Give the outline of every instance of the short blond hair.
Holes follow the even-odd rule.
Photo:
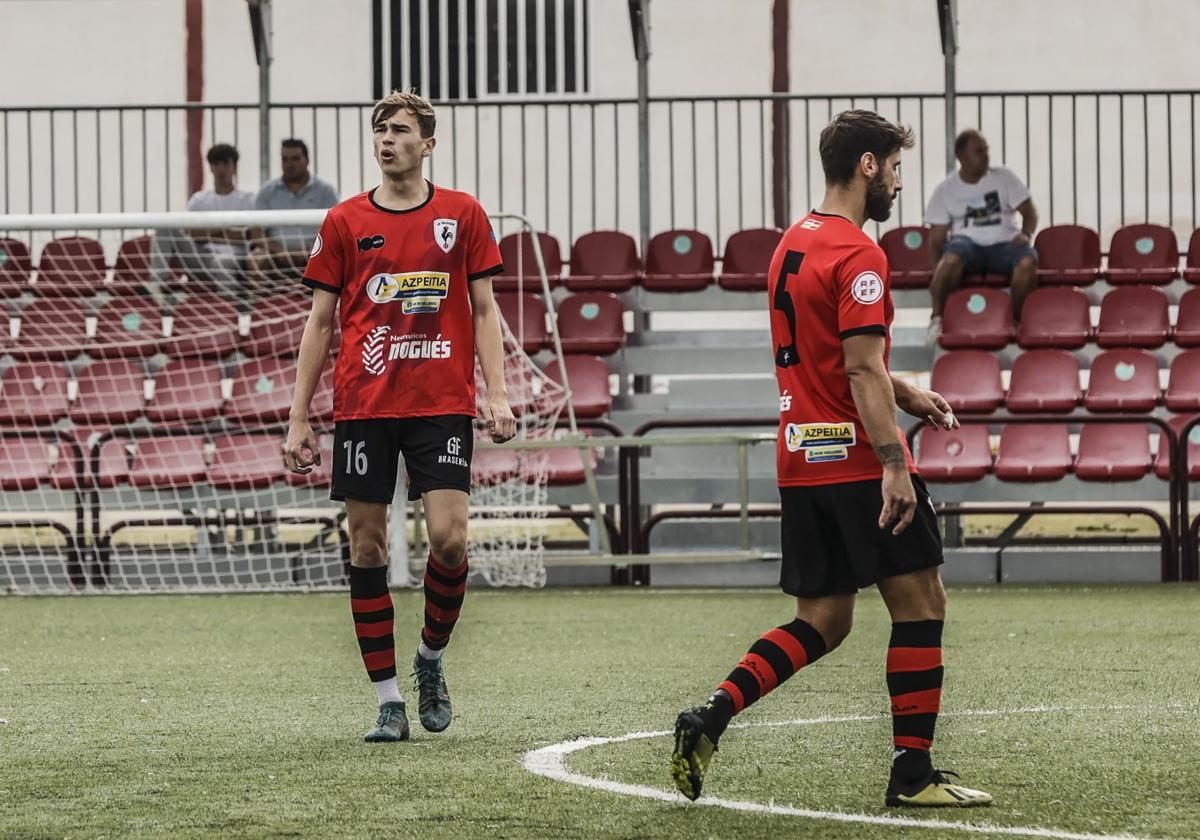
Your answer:
[[[411,90],[394,90],[374,105],[370,123],[372,128],[388,119],[400,110],[404,110],[416,117],[421,137],[426,139],[433,136],[436,128],[436,118],[434,110],[430,102]]]

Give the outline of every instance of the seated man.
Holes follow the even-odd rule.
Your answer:
[[[929,201],[925,221],[930,227],[931,264],[935,266],[931,283],[932,313],[928,335],[929,344],[935,343],[941,332],[943,311],[947,298],[960,284],[964,275],[997,274],[1011,278],[1014,321],[1019,321],[1024,300],[1037,284],[1037,255],[1030,243],[1037,226],[1037,213],[1027,188],[1012,171],[1004,167],[990,167],[988,143],[977,130],[969,129],[959,134],[955,142],[955,152],[960,168],[936,188]],[[1021,225],[1017,226],[1015,216],[1020,213]]]

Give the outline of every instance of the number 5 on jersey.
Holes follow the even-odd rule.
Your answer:
[[[785,368],[798,364],[799,360],[796,342],[796,313],[793,299],[786,289],[789,277],[798,273],[804,260],[804,253],[788,250],[783,258],[772,302],[773,308],[782,314],[787,324],[787,331],[785,337],[790,340],[775,349],[775,363],[777,367]]]
[[[343,442],[343,446],[346,451],[346,474],[366,475],[368,468],[368,462],[365,450],[365,441],[353,442],[348,440]]]

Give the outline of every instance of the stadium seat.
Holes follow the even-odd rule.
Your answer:
[[[66,415],[68,410],[68,374],[60,365],[42,362],[12,364],[0,376],[0,424],[25,428],[35,425],[50,425]]]
[[[1080,432],[1078,453],[1074,466],[1075,475],[1081,480],[1092,481],[1121,481],[1136,480],[1146,475],[1151,470],[1151,455],[1147,430],[1143,424],[1118,424],[1084,423]]]
[[[1090,285],[1100,277],[1100,247],[1098,233],[1088,228],[1077,225],[1054,225],[1044,229],[1036,236],[1035,245],[1039,262],[1038,272],[1039,282],[1045,285]]]
[[[495,299],[505,322],[526,353],[533,354],[549,344],[550,340],[546,325],[547,309],[542,297],[532,293],[500,292],[495,294]]]
[[[517,476],[519,472],[518,454],[515,450],[497,449],[481,449],[475,448],[471,462],[471,478],[472,484],[495,484]]]
[[[176,358],[189,356],[220,357],[232,352],[238,345],[238,313],[233,304],[223,298],[209,294],[193,294],[174,311],[170,338],[163,341],[159,348],[163,353]]]
[[[1081,402],[1081,393],[1078,360],[1071,352],[1060,349],[1039,349],[1025,352],[1015,359],[1012,368],[1006,406],[1010,412],[1070,412]]]
[[[146,375],[140,362],[127,359],[96,360],[78,374],[76,396],[68,414],[76,424],[100,423],[114,425],[128,423],[141,414],[145,404],[144,396]]]
[[[119,248],[115,260],[113,274],[102,286],[102,290],[115,295],[125,295],[136,294],[145,288],[149,288],[151,276],[150,267],[150,250],[151,236],[145,235],[123,241]]]
[[[1034,290],[1026,299],[1016,341],[1022,349],[1049,348],[1081,349],[1093,335],[1090,320],[1090,302],[1086,294],[1076,288],[1067,286],[1051,286]]]
[[[1110,283],[1115,285],[1128,283],[1147,284],[1165,284],[1179,276],[1179,254],[1177,241],[1174,233],[1170,228],[1153,224],[1136,224],[1124,227],[1115,232],[1109,247],[1106,275]]]
[[[258,434],[219,435],[215,440],[212,462],[208,469],[207,480],[209,485],[216,489],[256,489],[268,487],[276,481],[283,478],[285,470],[281,456],[281,445],[278,435]]]
[[[249,360],[234,373],[232,395],[225,412],[227,422],[249,427],[284,421],[288,416],[294,395],[297,367],[293,359],[281,357]]]
[[[118,297],[110,300],[97,311],[96,332],[86,345],[86,353],[95,358],[118,357],[146,357],[154,354],[163,337],[161,310],[152,299],[132,297]]]
[[[198,422],[215,418],[220,414],[224,401],[221,391],[221,372],[214,364],[205,359],[173,359],[153,377],[155,384],[152,400],[146,405],[145,414],[149,420],[156,423]]]
[[[188,488],[205,480],[207,472],[204,451],[205,442],[203,437],[195,435],[159,436],[138,437],[135,442],[135,452],[128,471],[128,483],[136,487],[154,489]],[[276,458],[282,466],[282,460],[277,451]]]
[[[1180,297],[1174,334],[1175,343],[1182,347],[1200,347],[1200,289],[1189,289]]]
[[[295,354],[298,350],[312,305],[311,297],[304,295],[284,295],[271,296],[256,303],[251,313],[249,333],[241,347],[242,352],[249,356],[262,357]]]
[[[577,417],[587,419],[600,417],[608,413],[611,408],[612,400],[609,384],[609,368],[602,358],[594,356],[572,355],[565,357],[566,371],[571,391],[574,408]],[[561,385],[563,377],[557,359],[552,359],[544,371],[548,377]]]
[[[1200,411],[1200,350],[1190,350],[1177,355],[1171,363],[1168,385],[1164,399],[1165,406],[1172,411]]]
[[[1186,265],[1183,272],[1183,276],[1189,283],[1200,283],[1200,228],[1197,228],[1192,234],[1189,240],[1186,259]]]
[[[72,490],[82,487],[91,487],[90,477],[91,473],[91,450],[89,443],[92,436],[108,430],[107,427],[76,426],[64,432],[68,439],[75,442],[79,447],[78,454],[67,441],[57,442],[57,456],[52,460],[49,479],[51,486],[60,490]],[[76,461],[77,457],[82,458],[81,471],[83,482],[81,486]]]
[[[295,487],[328,487],[331,482],[333,459],[333,434],[318,434],[318,441],[321,457],[321,463],[314,466],[310,472],[303,474],[295,473],[289,470],[283,471],[288,484]],[[276,438],[277,458],[279,449],[286,440]]]
[[[884,233],[878,243],[887,257],[892,289],[928,288],[932,275],[927,228],[907,226],[892,229]]]
[[[782,232],[774,228],[758,228],[737,231],[728,238],[723,255],[721,272],[718,278],[718,285],[725,289],[735,291],[765,291],[767,287],[767,274],[774,252],[782,237]]]
[[[96,240],[86,237],[75,236],[55,239],[47,244],[40,255],[34,289],[41,297],[69,297],[88,296],[99,290],[106,278],[106,267],[103,246]]]
[[[1187,441],[1188,479],[1192,481],[1200,480],[1200,425],[1189,432]],[[1173,469],[1170,459],[1169,445],[1165,436],[1160,428],[1158,435],[1158,446],[1154,461],[1154,474],[1165,481],[1171,478]],[[1168,424],[1177,436],[1182,433],[1183,429],[1196,415],[1186,414],[1170,418]]]
[[[953,430],[922,428],[916,440],[917,448],[917,465],[921,476],[929,481],[941,483],[970,482],[981,480],[992,469],[992,454],[987,426],[978,424],[967,424]]]
[[[945,397],[956,412],[990,413],[998,407],[1004,400],[999,360],[995,354],[978,350],[957,350],[942,355],[935,361],[932,371],[930,388]]]
[[[714,263],[712,243],[708,236],[699,231],[687,229],[677,229],[662,232],[654,236],[647,245],[646,266],[641,285],[648,291],[665,292],[681,292],[702,290],[712,283]]]
[[[572,246],[569,275],[564,278],[565,284],[570,291],[585,291],[594,290],[618,292],[629,290],[640,277],[641,269],[636,243],[632,237],[622,231],[595,231],[580,236]]]
[[[99,453],[98,466],[95,477],[96,486],[100,488],[111,488],[128,481],[129,465],[136,443],[130,439],[122,437],[112,437],[99,444]]]
[[[32,263],[28,247],[25,242],[15,239],[0,237],[0,298],[16,297],[29,289],[29,284],[32,271]]]
[[[1100,303],[1100,322],[1096,329],[1096,343],[1103,347],[1161,347],[1171,332],[1171,321],[1167,313],[1167,295],[1153,286],[1123,286],[1109,292]]]
[[[49,443],[45,439],[35,438],[0,438],[0,490],[9,491],[27,491],[35,489],[43,482],[50,478],[51,462]]]
[[[549,459],[547,465],[547,484],[551,486],[572,486],[582,484],[587,479],[582,459],[578,449],[552,449],[548,451]],[[585,455],[589,460],[592,471],[596,469],[597,459],[595,450],[588,450]]]
[[[615,352],[625,346],[624,308],[619,298],[611,292],[579,292],[566,297],[558,304],[557,311],[558,327],[564,353],[582,353],[605,356]]]
[[[943,329],[940,339],[941,347],[948,349],[976,348],[993,350],[1003,348],[1009,341],[1013,333],[1011,300],[1005,292],[989,288],[959,289],[950,295],[945,305]]]
[[[500,240],[499,247],[505,272],[492,278],[494,291],[543,293],[532,239],[526,231],[506,235]],[[537,232],[537,237],[551,289],[559,284],[563,264],[560,247],[557,239],[549,233]]]
[[[15,358],[42,361],[52,361],[69,359],[79,354],[86,341],[86,314],[76,301],[58,300],[36,300],[21,310],[19,336],[7,345],[7,349]]]
[[[1092,362],[1088,389],[1085,398],[1085,404],[1089,411],[1104,412],[1144,412],[1152,410],[1160,399],[1159,371],[1157,359],[1145,350],[1135,349],[1121,349],[1102,352]]]
[[[1020,482],[1055,481],[1062,478],[1070,471],[1071,459],[1068,430],[1066,424],[1009,424],[1004,427],[1001,434],[998,457],[994,469],[996,476],[1003,481]]]

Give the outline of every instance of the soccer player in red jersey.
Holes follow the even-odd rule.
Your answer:
[[[705,704],[678,715],[671,769],[678,788],[691,800],[700,796],[705,771],[731,718],[807,665],[836,648],[850,632],[857,590],[876,584],[893,620],[885,668],[893,719],[893,762],[884,802],[892,806],[969,806],[990,804],[992,796],[959,785],[935,768],[930,757],[943,680],[941,641],[946,598],[938,570],[944,559],[935,510],[896,423],[896,407],[937,427],[958,427],[946,399],[893,377],[887,369],[893,308],[885,253],[861,229],[867,220],[884,221],[900,188],[900,151],[913,145],[912,132],[867,110],[840,113],[820,134],[820,153],[828,187],[822,204],[785,232],[771,263],[768,289],[781,414],[777,445],[777,468],[781,499],[782,590],[796,598],[795,620],[762,635]]]
[[[351,549],[350,588],[351,610],[361,655],[379,701],[378,724],[365,735],[366,741],[400,741],[409,738],[409,723],[396,676],[393,606],[388,588],[387,511],[395,489],[399,454],[403,454],[410,481],[409,499],[422,498],[431,550],[426,566],[424,626],[413,665],[422,727],[436,733],[450,725],[452,710],[441,659],[460,612],[468,574],[466,543],[474,419],[476,414],[475,357],[477,353],[488,393],[482,416],[494,442],[508,441],[517,433],[504,382],[502,334],[490,280],[503,266],[488,217],[473,196],[434,185],[423,178],[421,166],[434,149],[435,113],[428,102],[415,94],[394,92],[376,104],[371,117],[374,153],[382,174],[382,185],[338,204],[328,212],[312,248],[302,282],[313,289],[313,304],[299,350],[297,382],[283,458],[288,469],[304,474],[320,463],[319,446],[308,419],[310,403],[329,352],[338,304],[342,340],[334,372],[335,437],[331,498],[345,501]]]

